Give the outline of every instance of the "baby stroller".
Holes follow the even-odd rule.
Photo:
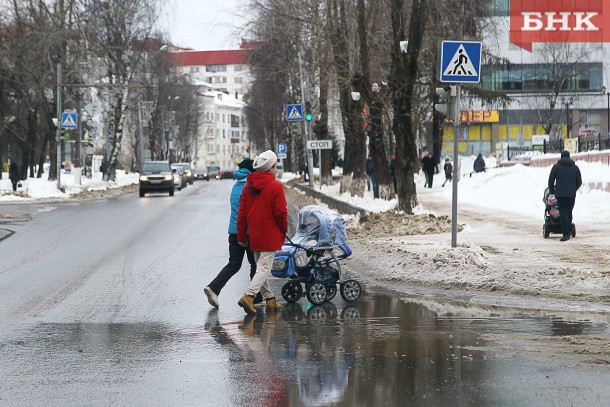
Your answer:
[[[277,251],[272,269],[272,276],[290,279],[282,286],[281,293],[283,298],[290,303],[296,302],[305,294],[308,300],[315,306],[331,300],[336,296],[338,284],[341,297],[348,302],[356,301],[361,293],[361,285],[355,280],[351,279],[343,281],[340,261],[350,256],[352,252],[346,242],[346,235],[344,221],[340,216],[322,207],[314,205],[304,206],[299,212],[297,230],[292,239],[288,238],[289,242],[284,244],[281,250]]]
[[[550,233],[563,234],[559,210],[559,206],[555,195],[549,193],[549,188],[547,187],[544,192],[543,199],[545,206],[544,218],[545,222],[543,226],[543,237],[548,239]],[[571,225],[571,236],[576,237],[576,230],[573,222]]]

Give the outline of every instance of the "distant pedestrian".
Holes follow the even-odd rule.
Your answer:
[[[486,164],[483,158],[481,153],[479,153],[473,164],[473,169],[475,173],[484,172],[486,168]]]
[[[375,173],[374,163],[371,155],[369,155],[366,161],[365,165],[365,169],[367,184],[368,191],[372,190],[371,189],[371,183],[372,185],[373,192],[374,194],[374,198],[379,198],[379,189],[378,185],[376,171]]]
[[[433,182],[434,173],[438,173],[438,167],[433,158],[432,153],[428,152],[421,161],[423,170],[426,176],[426,180],[425,187],[432,188]]]
[[[288,219],[287,206],[283,185],[276,180],[277,166],[277,156],[273,151],[267,150],[259,155],[254,162],[255,172],[247,175],[247,184],[241,196],[238,213],[237,224],[238,243],[245,247],[249,245],[254,254],[257,264],[257,271],[246,291],[237,303],[249,314],[256,314],[256,310],[253,306],[254,296],[260,291],[266,302],[266,310],[281,310],[281,306],[276,300],[268,282],[275,256],[275,252],[281,248],[284,242],[288,227]]]
[[[449,158],[446,158],[444,167],[444,171],[446,179],[442,185],[442,188],[448,181],[452,181],[452,177],[453,167],[451,163]]]
[[[397,194],[397,188],[396,169],[396,162],[395,155],[391,155],[390,160],[390,168],[389,168],[394,188],[394,190]]]
[[[17,187],[20,180],[20,177],[18,165],[14,161],[10,163],[9,172],[9,178],[12,184],[13,191],[17,191]]]
[[[559,211],[562,227],[562,235],[561,241],[566,241],[570,239],[571,231],[571,226],[573,218],[572,213],[575,203],[576,192],[582,184],[582,180],[580,171],[574,160],[570,159],[570,153],[567,151],[562,151],[560,160],[552,167],[549,177],[548,183],[549,193],[555,195],[559,206]]]
[[[246,158],[238,164],[238,170],[233,174],[236,181],[231,190],[230,201],[231,210],[230,219],[228,230],[229,256],[229,262],[219,273],[209,285],[204,288],[208,301],[213,307],[218,308],[219,304],[218,296],[225,285],[241,268],[245,254],[250,264],[250,279],[252,280],[256,272],[256,261],[253,253],[249,247],[244,247],[238,243],[237,234],[237,222],[238,210],[242,191],[246,183],[247,175],[254,172],[252,159]],[[262,302],[262,298],[259,292],[254,302],[257,303]]]

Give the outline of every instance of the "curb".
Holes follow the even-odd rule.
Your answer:
[[[338,200],[313,189],[306,185],[296,184],[294,187],[304,192],[308,195],[315,198],[320,200],[331,208],[345,214],[356,215],[360,216],[361,219],[367,218],[369,214],[365,209],[359,208],[348,203],[343,201]]]

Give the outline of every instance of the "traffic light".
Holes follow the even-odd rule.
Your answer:
[[[457,94],[457,90],[456,86],[452,85],[447,85],[447,86],[436,88],[435,92],[438,96],[437,101],[434,106],[435,110],[449,117],[452,109],[453,103],[453,99]]]
[[[312,113],[311,104],[308,100],[306,103],[305,101],[305,118],[307,121],[311,121],[312,119]]]
[[[247,144],[245,147],[245,151],[248,152],[249,152],[249,147]]]

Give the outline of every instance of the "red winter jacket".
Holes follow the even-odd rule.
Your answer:
[[[287,215],[287,203],[285,198],[283,185],[275,180],[275,176],[268,172],[256,172],[247,175],[247,183],[242,193],[240,200],[237,223],[238,241],[243,242],[247,241],[249,235],[249,248],[254,251],[273,251],[281,249],[284,242],[288,226]]]

